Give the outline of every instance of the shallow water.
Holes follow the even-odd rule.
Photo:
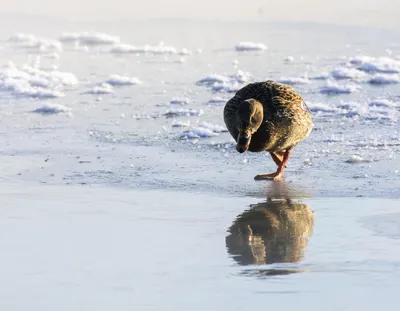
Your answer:
[[[153,190],[128,191],[91,186],[36,186],[22,187],[18,184],[2,187],[0,198],[2,204],[0,233],[2,289],[0,295],[0,307],[5,310],[54,310],[89,309],[108,310],[112,308],[142,310],[247,310],[265,305],[283,310],[298,308],[310,310],[373,310],[384,305],[386,310],[396,310],[400,259],[398,200],[362,198],[301,198],[301,191],[288,200],[295,189],[287,189],[287,185],[271,186],[265,191],[263,199],[252,196],[222,196]]]

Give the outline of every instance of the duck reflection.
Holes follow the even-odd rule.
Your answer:
[[[304,250],[307,244],[307,240],[312,234],[314,219],[314,214],[309,208],[308,204],[297,203],[290,199],[277,199],[269,198],[264,202],[250,205],[250,209],[239,215],[228,230],[229,234],[226,238],[226,245],[229,253],[240,265],[256,265],[278,263],[291,263],[296,262],[302,259],[304,255]]]

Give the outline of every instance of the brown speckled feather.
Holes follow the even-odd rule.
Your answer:
[[[313,127],[311,114],[302,97],[290,86],[273,81],[269,80],[268,81],[251,83],[236,92],[234,96],[226,104],[224,110],[224,120],[228,130],[236,141],[238,135],[236,111],[242,101],[252,98],[258,101],[263,105],[264,113],[264,118],[262,124],[258,130],[253,134],[250,145],[249,150],[254,152],[265,151],[276,152],[292,148],[309,135]]]

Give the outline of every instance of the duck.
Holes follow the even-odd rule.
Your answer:
[[[309,136],[313,128],[313,122],[311,112],[302,97],[292,86],[271,80],[249,83],[237,91],[226,103],[223,112],[223,116],[225,124],[229,133],[236,140],[236,151],[240,153],[248,152],[268,152],[277,166],[276,172],[265,174],[255,175],[254,180],[278,180],[282,178],[284,169],[286,167],[290,154],[295,146]]]

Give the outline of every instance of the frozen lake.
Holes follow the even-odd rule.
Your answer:
[[[157,21],[119,22],[67,22],[32,18],[27,20],[13,20],[0,30],[0,199],[2,207],[0,220],[1,276],[0,309],[5,310],[148,310],[247,310],[259,307],[310,310],[396,310],[400,260],[400,218],[398,213],[400,193],[400,96],[400,39],[398,30],[305,23]],[[268,154],[237,153],[221,117],[224,104],[239,88],[252,81],[274,79],[294,86],[303,96],[313,113],[314,129],[310,136],[294,149],[282,182],[254,182],[253,176],[276,169]]]

